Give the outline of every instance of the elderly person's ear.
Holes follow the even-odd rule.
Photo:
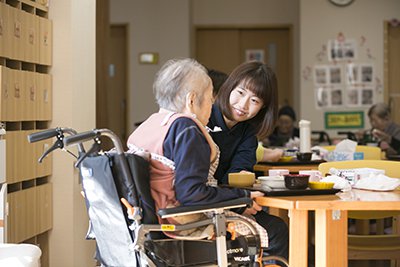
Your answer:
[[[196,94],[193,92],[189,92],[186,97],[186,107],[189,112],[193,112],[194,104],[195,106]]]

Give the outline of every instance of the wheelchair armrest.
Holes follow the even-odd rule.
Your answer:
[[[157,214],[162,218],[166,218],[176,216],[180,216],[190,214],[200,213],[218,210],[221,209],[225,210],[230,209],[244,207],[252,207],[253,200],[249,198],[240,198],[231,200],[207,205],[191,206],[181,206],[172,208],[160,209]]]

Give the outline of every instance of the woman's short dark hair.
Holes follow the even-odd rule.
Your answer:
[[[277,81],[276,76],[272,69],[264,63],[256,61],[243,63],[235,68],[221,87],[216,98],[216,104],[226,118],[233,120],[229,101],[230,95],[233,90],[240,85],[253,92],[258,97],[263,100],[264,105],[257,115],[249,121],[257,130],[257,136],[261,139],[266,137],[273,129],[277,120],[278,104],[278,100]]]

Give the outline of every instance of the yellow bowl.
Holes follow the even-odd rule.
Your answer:
[[[334,185],[334,182],[324,182],[312,181],[308,183],[309,188],[312,189],[332,189]]]
[[[237,187],[246,187],[253,186],[253,185],[255,182],[255,174],[253,173],[246,173],[242,172],[244,173],[229,173],[228,177],[228,181],[229,185]]]

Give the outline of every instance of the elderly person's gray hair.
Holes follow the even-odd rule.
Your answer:
[[[167,61],[159,71],[156,76],[153,86],[153,89],[157,103],[160,107],[171,111],[178,112],[183,111],[185,107],[187,94],[191,92],[196,92],[199,97],[199,105],[203,100],[203,91],[208,87],[211,82],[208,76],[206,68],[193,59],[176,59]]]
[[[377,103],[370,108],[368,112],[368,116],[371,117],[371,115],[375,114],[377,116],[382,119],[389,118],[390,116],[390,108],[387,104],[383,103]]]

